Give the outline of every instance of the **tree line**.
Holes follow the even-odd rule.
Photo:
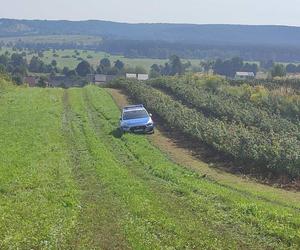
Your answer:
[[[166,59],[175,54],[182,58],[186,58],[208,60],[213,60],[220,58],[224,60],[231,57],[241,57],[248,61],[268,61],[270,60],[286,62],[296,62],[300,61],[300,51],[298,47],[288,47],[253,45],[244,46],[246,45],[214,44],[193,44],[186,42],[176,42],[156,41],[120,40],[104,39],[100,44],[99,42],[92,44],[79,44],[75,42],[67,42],[63,43],[59,42],[44,43],[40,42],[39,43],[31,42],[18,41],[14,43],[10,43],[2,44],[2,46],[13,46],[17,48],[25,48],[38,50],[57,49],[77,49],[103,51],[115,55],[122,55],[129,58],[153,58]]]
[[[213,71],[214,74],[222,75],[231,78],[235,76],[236,72],[253,72],[255,76],[259,71],[269,72],[272,77],[281,77],[286,76],[287,73],[300,73],[300,65],[293,64],[289,64],[285,65],[276,63],[272,60],[266,61],[261,61],[257,63],[253,63],[245,62],[242,58],[236,57],[232,57],[234,58],[224,60],[220,59],[214,60],[201,61],[198,68],[196,68],[196,72],[202,71],[203,72],[208,72]],[[163,65],[153,64],[150,71],[150,77],[153,78],[161,76],[168,76],[181,75],[187,72],[193,70],[193,68],[190,62],[184,63],[181,60],[178,55],[172,55],[167,62]]]
[[[43,82],[42,85],[44,85],[48,78],[53,78],[58,75],[63,75],[66,77],[75,79],[76,78],[84,78],[91,74],[122,75],[126,73],[130,73],[143,74],[147,73],[147,70],[141,66],[132,67],[125,65],[125,63],[120,60],[118,60],[111,62],[109,58],[104,58],[100,60],[98,65],[94,68],[89,62],[79,57],[80,61],[75,68],[63,67],[62,69],[58,67],[58,62],[54,59],[49,63],[45,63],[43,59],[44,56],[43,51],[34,51],[31,53],[27,54],[24,52],[19,53],[15,52],[10,55],[8,52],[6,52],[0,56],[0,72],[8,72],[12,77],[14,81],[18,84],[22,84],[24,77],[29,75],[31,73],[37,73],[41,74],[41,78]],[[28,62],[26,56],[34,54]],[[78,51],[75,50],[75,53],[78,57]],[[54,56],[57,51],[53,50]]]

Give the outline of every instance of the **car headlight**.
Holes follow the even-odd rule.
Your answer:
[[[150,122],[145,125],[147,126],[153,126],[153,124],[154,123]]]

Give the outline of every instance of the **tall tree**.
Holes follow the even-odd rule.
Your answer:
[[[172,56],[171,56],[169,60],[170,68],[170,75],[174,75],[178,74],[180,75],[184,73],[184,68],[182,63],[179,57],[175,55],[174,55]]]
[[[119,60],[117,60],[116,62],[115,60],[114,66],[120,71],[122,71],[124,69],[124,65],[125,66],[123,62]]]
[[[78,75],[84,77],[91,73],[92,71],[91,65],[86,61],[83,61],[79,63],[76,68],[76,71]]]
[[[279,64],[275,64],[272,69],[271,72],[272,77],[282,77],[286,75],[286,70],[284,66],[285,65]]]
[[[111,67],[111,63],[109,59],[107,58],[103,58],[105,59],[100,60],[100,66],[104,67],[105,68],[110,68]]]
[[[296,73],[297,71],[297,65],[293,64],[288,64],[286,67],[286,72],[289,73]]]
[[[29,71],[37,73],[43,72],[44,66],[44,62],[37,57],[35,56],[33,56],[30,61],[29,66]]]
[[[155,78],[161,76],[161,73],[160,68],[157,64],[153,64],[151,67],[150,72],[150,78]]]
[[[11,58],[11,62],[10,62],[13,67],[18,67],[22,66],[27,67],[27,63],[26,58],[25,60],[21,54],[13,53],[15,54],[12,54]]]

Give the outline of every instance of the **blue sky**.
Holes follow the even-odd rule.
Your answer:
[[[239,24],[265,24],[288,25],[300,26],[300,0],[217,0],[127,0],[85,0],[83,1],[73,0],[0,0],[0,17],[23,19],[52,19],[83,20],[92,19],[118,21],[135,23],[142,22],[155,23],[159,22],[170,23],[195,23],[199,24],[214,23]]]

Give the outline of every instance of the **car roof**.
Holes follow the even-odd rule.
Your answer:
[[[123,112],[134,111],[141,110],[145,110],[144,106],[141,104],[137,105],[133,105],[127,106],[123,108]]]

